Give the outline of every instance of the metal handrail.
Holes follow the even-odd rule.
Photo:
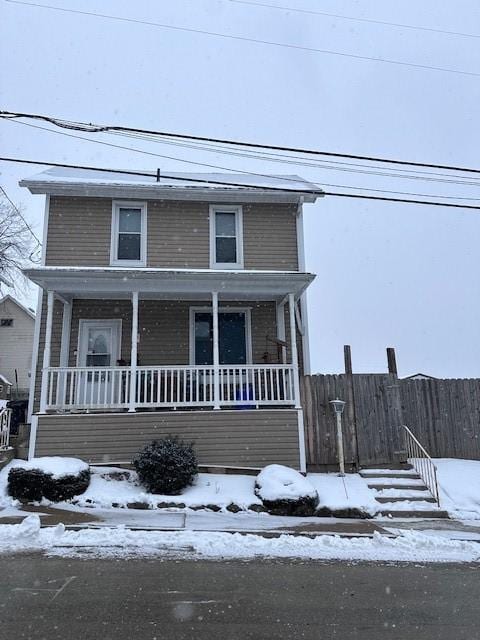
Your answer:
[[[0,450],[4,450],[8,449],[9,445],[10,426],[12,410],[6,407],[0,410]]]
[[[431,457],[409,428],[405,425],[402,425],[406,438],[407,457],[428,488],[435,499],[440,508],[440,498],[437,475],[437,468]]]

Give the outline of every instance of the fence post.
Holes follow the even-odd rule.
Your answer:
[[[357,431],[354,388],[353,379],[353,373],[351,353],[351,349],[350,345],[344,345],[345,378],[346,382],[345,388],[346,392],[345,398],[346,402],[345,413],[349,447],[349,451],[351,455],[353,465],[357,471],[360,465],[359,456]]]

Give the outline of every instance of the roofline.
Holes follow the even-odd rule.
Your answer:
[[[33,319],[35,320],[36,316],[33,312],[9,294],[7,294],[1,299],[0,300],[0,305],[8,299],[9,300],[15,304],[23,311]]]
[[[234,187],[226,189],[214,185],[207,187],[152,184],[119,183],[81,180],[42,180],[29,178],[19,181],[19,186],[28,188],[32,194],[67,195],[81,195],[123,198],[136,198],[182,200],[228,201],[275,202],[292,202],[297,203],[301,200],[312,203],[316,201],[318,197],[323,197],[322,189],[301,191],[283,191],[279,188],[272,189],[264,188]]]

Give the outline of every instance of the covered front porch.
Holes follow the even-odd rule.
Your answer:
[[[302,335],[306,331],[296,302],[314,276],[298,272],[171,270],[167,269],[81,268],[42,267],[28,271],[29,277],[46,291],[44,310],[44,333],[39,400],[35,412],[40,413],[144,411],[187,409],[250,409],[300,408],[299,367],[301,363]]]

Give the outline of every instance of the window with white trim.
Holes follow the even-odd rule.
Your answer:
[[[12,327],[14,323],[13,318],[1,318],[0,321],[0,327]]]
[[[210,267],[215,268],[226,269],[243,268],[243,231],[242,210],[242,206],[224,205],[210,205]]]
[[[128,202],[113,202],[112,219],[111,260],[111,264],[116,265],[131,266],[146,266],[146,217],[147,207],[146,203]]]

